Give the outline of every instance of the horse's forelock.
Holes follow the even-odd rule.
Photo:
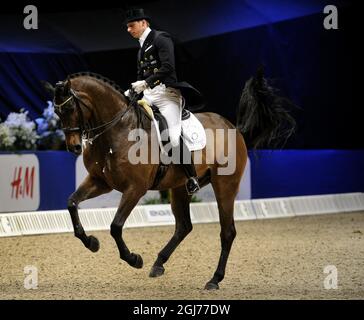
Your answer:
[[[67,81],[60,81],[56,83],[55,88],[55,97],[58,98],[68,96],[70,94],[69,89],[70,89],[67,85]]]
[[[64,90],[64,86],[63,82],[57,82],[56,86],[55,87],[55,97],[57,98],[61,98],[59,97],[63,96]]]

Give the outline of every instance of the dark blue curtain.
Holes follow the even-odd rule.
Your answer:
[[[0,17],[0,115],[3,121],[10,111],[18,111],[22,108],[29,110],[29,115],[32,119],[39,116],[47,105],[46,100],[50,98],[41,86],[40,80],[46,80],[53,83],[63,79],[70,73],[82,71],[88,68],[86,63],[82,55],[82,51],[65,36],[52,26],[50,21],[44,20],[41,10],[39,16],[39,29],[27,30],[23,27],[23,7],[19,5],[16,11],[18,13],[11,15],[4,15]]]
[[[68,74],[89,69],[82,56],[78,54],[62,53],[12,53],[0,52],[0,117],[4,120],[8,113],[14,111],[18,111],[22,108],[29,110],[29,116],[34,119],[39,116],[47,105],[46,101],[50,99],[40,83],[40,80],[47,80],[53,84],[58,81],[65,79]]]

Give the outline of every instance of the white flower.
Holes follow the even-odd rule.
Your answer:
[[[12,146],[16,139],[16,137],[12,136],[11,135],[9,127],[7,126],[3,123],[1,123],[0,126],[0,149],[4,149],[6,150],[10,148]]]
[[[5,122],[1,124],[1,131],[0,148],[5,150],[10,149],[20,150],[27,149],[35,149],[35,141],[38,137],[35,130],[36,124],[32,121],[27,118],[28,111],[22,111],[19,113],[15,113],[13,112],[9,114]]]

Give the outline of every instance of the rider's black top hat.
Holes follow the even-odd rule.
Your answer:
[[[126,24],[130,22],[141,20],[146,19],[149,23],[151,18],[144,13],[144,9],[140,8],[136,9],[130,9],[126,11],[126,17],[125,22]]]

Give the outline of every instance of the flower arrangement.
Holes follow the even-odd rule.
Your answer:
[[[44,117],[35,119],[35,121],[30,120],[28,116],[28,111],[21,109],[19,113],[11,112],[4,123],[0,123],[0,150],[10,151],[31,150],[39,149],[40,150],[60,150],[65,149],[65,137],[63,132],[60,128],[60,121],[58,117],[54,112],[54,108],[51,101],[47,101],[48,107],[44,109],[43,116]]]
[[[44,109],[43,114],[43,118],[39,118],[35,119],[37,126],[37,132],[39,136],[38,143],[38,149],[43,150],[51,149],[56,150],[65,149],[65,136],[63,132],[60,128],[60,121],[59,117],[55,114],[54,109],[53,103],[51,101],[47,101],[48,107]]]
[[[19,113],[12,112],[8,116],[5,122],[0,123],[0,149],[13,151],[20,150],[32,150],[36,149],[36,144],[38,136],[36,130],[36,124],[28,118],[28,111],[24,111],[22,108]]]

